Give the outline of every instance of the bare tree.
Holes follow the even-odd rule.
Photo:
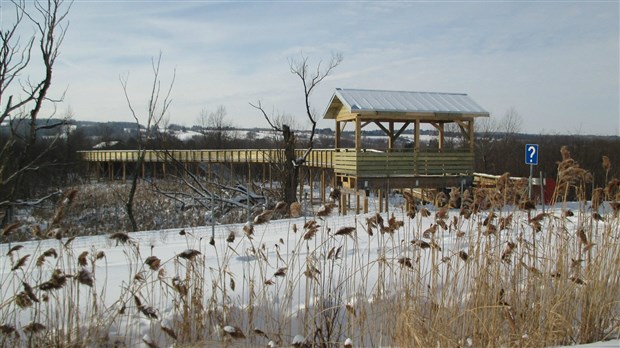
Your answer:
[[[46,160],[47,155],[54,146],[54,140],[43,148],[36,148],[39,131],[58,127],[65,122],[40,122],[41,112],[44,105],[48,103],[54,104],[61,101],[62,97],[55,100],[48,95],[52,83],[53,69],[68,27],[67,17],[72,3],[60,0],[36,1],[21,1],[11,1],[15,15],[13,24],[0,29],[0,124],[7,126],[8,131],[0,136],[0,193],[2,197],[0,208],[4,209],[3,225],[10,220],[12,207],[18,204],[33,205],[43,201],[40,197],[29,202],[24,192],[19,192],[20,188],[29,186],[25,181],[27,174],[36,172],[50,164]],[[22,41],[19,32],[25,32],[27,25],[32,25],[35,30],[32,36]],[[42,70],[41,77],[33,82],[26,74],[39,68]],[[43,198],[51,197],[58,193],[52,193]]]
[[[310,96],[318,85],[341,63],[343,58],[341,54],[333,54],[329,62],[324,66],[320,60],[314,69],[310,67],[309,58],[301,53],[300,59],[289,59],[289,65],[290,71],[300,79],[303,85],[306,116],[311,126],[309,137],[304,154],[300,157],[295,157],[296,137],[294,131],[289,124],[283,123],[279,125],[276,121],[277,116],[267,114],[260,101],[249,104],[260,112],[273,130],[281,134],[284,143],[283,184],[283,193],[284,199],[288,204],[297,201],[296,192],[300,168],[313,148],[317,121],[317,116],[310,105]]]
[[[225,143],[229,140],[230,129],[234,125],[227,118],[227,113],[226,109],[223,105],[219,105],[215,111],[210,112],[205,108],[201,111],[198,118],[198,122],[205,146],[216,149],[222,149],[225,147]]]
[[[133,205],[136,189],[142,166],[144,162],[147,148],[147,143],[154,135],[167,112],[172,101],[170,97],[176,73],[174,73],[170,84],[163,95],[160,75],[161,52],[156,61],[154,58],[152,62],[153,80],[147,110],[145,117],[138,115],[131,102],[128,92],[128,76],[121,77],[120,80],[128,106],[137,126],[137,134],[138,156],[132,177],[130,190],[125,204],[128,217],[130,221],[132,230],[137,232],[138,228],[134,215]],[[140,119],[146,119],[144,133],[141,129]]]

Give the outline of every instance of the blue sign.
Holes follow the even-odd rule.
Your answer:
[[[538,148],[538,144],[526,144],[525,149],[525,163],[527,164],[534,165],[538,165],[538,154],[539,156]]]

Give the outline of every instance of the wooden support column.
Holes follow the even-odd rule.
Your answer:
[[[309,190],[310,204],[312,205],[314,203],[313,196],[313,174],[311,167],[308,170],[309,175],[308,179],[309,185]]]
[[[355,152],[357,153],[361,151],[361,122],[359,116],[355,118]]]
[[[444,123],[439,123],[438,125],[439,135],[438,144],[438,148],[441,152],[443,150],[444,140]]]
[[[320,176],[321,174],[320,183],[320,200],[322,204],[326,202],[325,197],[326,186],[325,175],[325,169],[321,169],[321,171]]]
[[[380,189],[379,188],[377,192],[378,204],[378,212],[381,213],[383,212],[383,199],[382,190]]]
[[[336,121],[336,125],[335,129],[336,133],[335,136],[335,149],[339,149],[341,144],[341,123],[338,121]]]
[[[388,142],[388,151],[392,151],[394,147],[394,122],[390,121],[389,123]]]
[[[122,162],[122,181],[125,182],[126,180],[126,162]]]
[[[414,149],[416,152],[420,150],[420,120],[418,119],[415,120],[414,139]]]
[[[474,153],[474,119],[472,119],[468,122],[469,148],[470,152]]]

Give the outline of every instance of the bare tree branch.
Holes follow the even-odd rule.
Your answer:
[[[170,98],[176,75],[176,70],[173,71],[173,76],[163,100],[160,101],[161,93],[161,81],[160,77],[161,57],[161,51],[156,61],[154,58],[152,62],[153,80],[147,109],[145,134],[144,138],[147,140],[151,137],[153,129],[157,127],[167,113],[172,100]],[[138,115],[131,102],[128,92],[128,77],[124,78],[120,77],[120,81],[128,106],[137,126],[138,156],[131,182],[130,190],[127,197],[126,208],[129,220],[133,231],[137,231],[138,227],[133,212],[133,203],[137,186],[137,182],[140,175],[140,169],[144,162],[147,148],[140,129],[140,120]]]

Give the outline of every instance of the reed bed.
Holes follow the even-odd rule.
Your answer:
[[[154,235],[118,232],[87,242],[69,238],[54,230],[77,193],[68,194],[59,202],[48,230],[35,232],[56,238],[32,243],[1,245],[0,345],[197,347],[201,346],[294,346],[299,347],[454,346],[552,346],[601,341],[620,336],[620,219],[618,211],[619,187],[612,179],[601,189],[592,186],[588,172],[579,168],[565,148],[559,167],[556,201],[544,211],[526,198],[525,184],[502,179],[494,189],[454,191],[433,205],[422,205],[406,194],[392,205],[391,213],[337,217],[335,204],[317,207],[311,216],[276,221],[268,210],[247,223],[200,229],[177,229]],[[3,238],[11,234],[10,225],[2,231]]]

